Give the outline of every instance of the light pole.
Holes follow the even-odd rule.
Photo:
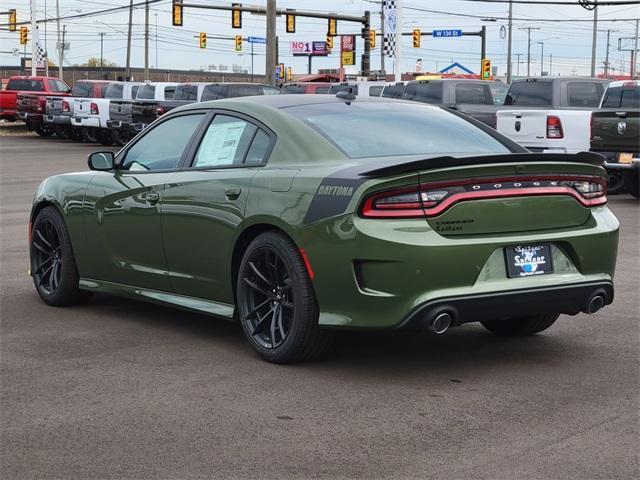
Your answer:
[[[544,54],[544,41],[538,41],[537,43],[541,45],[541,50],[540,69],[540,75],[541,77],[543,76],[543,72]]]
[[[155,13],[155,64],[155,68],[158,69],[158,18],[158,13]]]

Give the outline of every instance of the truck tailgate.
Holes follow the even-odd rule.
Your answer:
[[[640,150],[640,110],[612,109],[606,109],[593,112],[592,117],[592,149],[603,151],[612,151],[636,153]]]
[[[496,129],[501,133],[523,146],[537,148],[545,148],[548,144],[546,133],[547,111],[543,110],[502,110],[497,112],[497,120]]]

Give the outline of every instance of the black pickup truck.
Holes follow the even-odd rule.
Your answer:
[[[497,81],[492,81],[469,79],[452,79],[419,80],[387,85],[382,92],[382,97],[400,98],[407,100],[427,103],[450,108],[470,116],[496,129],[496,112],[499,106],[503,104],[508,89],[507,85]]]
[[[618,81],[610,84],[605,93],[601,104],[601,108],[593,112],[591,118],[591,150],[605,156],[607,160],[605,166],[610,173],[610,191],[621,184],[635,198],[639,198],[640,176],[640,81]],[[615,181],[618,176],[618,182]]]

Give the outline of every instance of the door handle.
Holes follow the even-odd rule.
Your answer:
[[[225,196],[226,196],[228,200],[235,200],[240,196],[241,192],[241,188],[237,187],[229,187],[225,189]]]
[[[159,200],[159,198],[160,198],[158,193],[152,192],[153,193],[148,193],[145,198],[146,202],[151,205],[155,205]]]

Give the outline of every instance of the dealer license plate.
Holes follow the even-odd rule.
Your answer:
[[[618,162],[624,164],[628,164],[632,163],[633,159],[633,154],[631,153],[623,152],[619,154],[618,158]]]
[[[519,245],[505,248],[505,256],[507,268],[508,278],[523,277],[553,273],[553,268],[551,254],[551,249],[549,244],[540,244],[538,245]]]

